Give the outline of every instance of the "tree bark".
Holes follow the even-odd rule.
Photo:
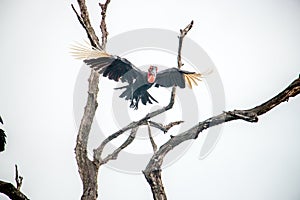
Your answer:
[[[91,69],[91,73],[89,79],[89,84],[87,102],[85,107],[84,112],[78,132],[76,143],[75,152],[78,169],[82,181],[83,187],[83,193],[81,197],[82,200],[96,200],[98,196],[98,183],[97,181],[99,168],[100,166],[99,162],[90,160],[87,155],[87,147],[89,135],[95,114],[98,106],[97,97],[99,90],[98,86],[99,82],[99,73]],[[71,6],[80,23],[85,30],[92,46],[99,49],[104,49],[106,44],[108,34],[106,29],[105,22],[105,15],[108,4],[111,0],[107,0],[103,7],[100,5],[102,9],[102,13],[101,30],[103,35],[102,40],[103,42],[101,46],[100,46],[98,38],[90,22],[89,15],[86,5],[85,0],[77,0],[81,12],[80,16],[72,4]]]
[[[82,200],[96,200],[98,197],[98,184],[97,179],[98,177],[99,165],[95,165],[93,162],[88,159],[86,159],[84,163],[84,167],[80,168],[83,169],[80,173],[83,185],[83,193],[81,199]]]
[[[12,184],[7,182],[1,181],[0,182],[0,193],[2,193],[9,197],[10,199],[15,200],[29,200],[25,195]]]
[[[163,184],[161,177],[161,169],[157,170],[154,170],[149,173],[145,172],[143,172],[145,176],[147,181],[150,186],[153,195],[153,199],[156,200],[167,200],[166,192],[165,192]]]

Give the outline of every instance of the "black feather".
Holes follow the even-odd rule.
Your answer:
[[[90,59],[84,60],[84,62],[99,73],[111,80],[118,81],[126,82],[129,84],[115,89],[125,89],[119,97],[124,98],[131,101],[130,106],[131,108],[138,109],[138,105],[140,100],[145,106],[148,103],[152,104],[154,102],[158,102],[146,91],[154,84],[148,82],[147,76],[147,72],[142,71],[134,66],[131,62],[124,58],[117,56],[111,56],[107,57],[101,57],[94,59]],[[185,79],[184,74],[190,74],[195,72],[190,72],[181,70],[177,68],[168,68],[170,69],[163,70],[157,73],[154,87],[162,86],[163,87],[168,87],[177,86],[181,88],[185,88]]]
[[[101,57],[93,59],[87,59],[83,61],[92,68],[97,71],[105,77],[107,77],[111,80],[118,81],[121,79],[122,82],[127,82],[131,84],[136,77],[138,76],[142,76],[147,72],[144,72],[135,67],[131,62],[124,58],[122,58],[118,56],[112,56],[108,57]]]
[[[0,152],[4,151],[5,149],[6,140],[6,136],[4,130],[0,129]]]
[[[185,82],[183,74],[187,73],[191,73],[189,72],[183,71],[177,68],[168,68],[170,69],[163,70],[158,73],[156,79],[156,88],[157,86],[168,87],[177,86],[181,88],[184,88],[185,86]]]

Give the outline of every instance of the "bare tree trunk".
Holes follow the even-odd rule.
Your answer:
[[[87,146],[90,129],[93,121],[93,117],[95,114],[97,106],[98,105],[96,99],[97,99],[98,87],[99,76],[97,72],[92,71],[91,73],[89,87],[87,104],[84,111],[84,116],[82,119],[77,138],[75,150],[76,158],[79,172],[83,185],[83,194],[81,198],[83,200],[96,200],[98,196],[97,189],[98,191],[97,177],[99,166],[89,159],[87,155]]]
[[[166,200],[167,198],[164,188],[163,183],[161,177],[161,170],[154,170],[146,174],[144,171],[144,174],[149,185],[150,185],[154,200]]]
[[[98,104],[97,101],[97,97],[99,90],[98,86],[99,80],[99,73],[91,69],[91,73],[89,79],[88,97],[84,112],[78,132],[75,150],[77,164],[79,173],[82,181],[83,187],[83,193],[81,199],[84,200],[96,200],[98,196],[98,182],[97,182],[100,163],[98,160],[91,161],[87,155],[87,147],[89,135]],[[106,10],[110,0],[106,0],[105,4],[99,4],[102,10],[101,15],[102,15],[102,19],[100,27],[102,32],[102,45],[100,46],[98,37],[97,37],[93,28],[90,22],[89,15],[86,5],[85,0],[77,0],[81,12],[80,16],[72,4],[73,11],[75,12],[80,23],[85,30],[92,46],[99,49],[105,49],[107,38],[108,33],[106,29],[105,17],[106,15]]]
[[[88,160],[87,163],[85,163],[84,171],[81,172],[81,177],[83,184],[83,193],[81,199],[82,200],[96,200],[98,196],[98,185],[97,181],[98,175],[99,166],[95,165],[92,161]]]

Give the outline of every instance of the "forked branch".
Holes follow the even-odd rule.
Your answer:
[[[0,193],[2,193],[4,194],[11,199],[16,200],[29,200],[20,190],[22,185],[23,177],[19,176],[19,174],[18,169],[16,164],[15,167],[15,179],[17,186],[16,188],[13,184],[6,182],[0,180]]]
[[[162,183],[161,176],[161,168],[163,161],[165,157],[170,151],[183,142],[189,140],[197,138],[200,133],[204,130],[217,125],[230,121],[239,119],[250,122],[257,122],[259,116],[269,111],[281,103],[289,100],[289,98],[294,97],[300,93],[300,77],[296,78],[289,86],[277,95],[271,99],[260,105],[250,109],[246,110],[235,110],[227,112],[217,115],[197,124],[193,127],[186,131],[173,137],[164,144],[159,149],[152,157],[144,171],[144,174],[152,190],[153,196],[155,200],[163,200],[167,199]]]
[[[120,147],[119,147],[115,150],[114,150],[112,154],[110,154],[103,159],[101,163],[102,164],[104,164],[111,160],[116,160],[120,152],[132,143],[136,136],[136,135],[138,128],[139,127],[136,127],[132,129],[130,134],[125,142],[122,143]]]
[[[19,176],[18,168],[16,164],[15,167],[15,179],[17,186],[17,190],[20,190],[23,182],[23,177],[21,176]]]

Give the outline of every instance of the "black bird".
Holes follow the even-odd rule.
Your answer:
[[[155,66],[150,66],[147,72],[141,70],[134,66],[131,62],[124,58],[118,57],[120,56],[111,55],[101,50],[97,49],[93,47],[88,47],[82,45],[78,46],[75,46],[72,48],[73,52],[71,52],[76,58],[81,59],[89,66],[104,76],[110,79],[118,82],[120,80],[128,83],[128,85],[114,89],[124,89],[124,90],[120,97],[130,101],[130,107],[138,110],[138,105],[140,100],[145,105],[148,103],[152,104],[152,101],[157,102],[157,100],[149,94],[147,90],[153,86],[158,87],[168,87],[177,86],[181,88],[185,88],[187,82],[189,87],[192,88],[192,84],[197,85],[197,81],[200,81],[200,77],[202,77],[202,74],[194,72],[185,71],[177,68],[169,68],[158,72],[158,68]]]
[[[6,140],[6,136],[4,130],[0,129],[0,152],[3,152],[5,149]],[[0,123],[3,124],[3,121],[0,115]]]

